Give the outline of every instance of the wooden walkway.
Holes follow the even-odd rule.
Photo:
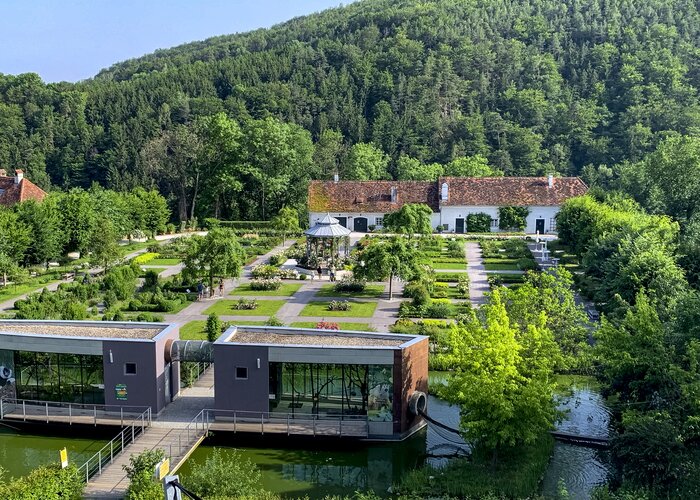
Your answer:
[[[182,430],[151,427],[110,464],[103,469],[101,474],[92,478],[85,488],[83,495],[85,499],[123,498],[129,483],[123,466],[128,464],[131,456],[145,451],[159,449],[163,450],[166,456],[170,456],[171,467],[174,472],[204,439],[204,434],[192,438],[191,442],[186,443],[182,442]],[[182,446],[177,450],[178,439]]]
[[[582,435],[557,431],[552,431],[551,434],[556,440],[582,446],[601,448],[608,448],[610,444],[608,437],[601,437]]]

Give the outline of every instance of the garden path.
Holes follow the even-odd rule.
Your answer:
[[[6,312],[14,309],[14,304],[17,300],[24,299],[29,295],[45,288],[50,291],[57,291],[59,284],[72,282],[74,278],[69,278],[40,286],[22,295],[0,302],[0,312]],[[156,239],[159,244],[165,243],[171,239],[183,236],[187,236],[201,233],[174,233],[176,234],[161,235],[157,235]],[[144,248],[127,254],[124,256],[124,260],[128,261],[141,254],[145,253],[148,250]],[[98,274],[102,272],[104,268],[98,267],[87,270],[90,274]],[[165,276],[163,273],[161,276]]]
[[[469,289],[470,299],[472,306],[478,307],[486,303],[486,294],[490,289],[482,256],[482,251],[480,245],[476,242],[465,242],[465,252],[467,260],[467,271],[470,282]]]

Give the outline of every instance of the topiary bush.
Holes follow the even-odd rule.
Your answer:
[[[469,214],[466,219],[467,228],[467,232],[474,233],[485,233],[490,232],[491,226],[491,215],[484,213],[475,213],[473,214]]]
[[[424,316],[430,318],[448,318],[454,315],[454,309],[453,305],[448,302],[444,302],[436,300],[427,306],[424,311]]]

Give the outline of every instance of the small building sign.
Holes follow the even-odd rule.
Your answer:
[[[64,468],[68,467],[69,462],[68,461],[67,447],[66,449],[65,447],[59,451],[60,457],[61,467]]]
[[[116,400],[125,401],[128,399],[128,395],[127,388],[126,384],[116,384],[115,387],[115,394]]]
[[[160,481],[167,476],[170,471],[170,462],[169,458],[166,458],[161,461],[155,466],[155,478]]]

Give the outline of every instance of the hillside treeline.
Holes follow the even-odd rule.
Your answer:
[[[44,84],[36,75],[0,76],[0,166],[25,168],[29,177],[45,187],[89,187],[93,181],[118,191],[139,186],[158,187],[180,217],[222,215],[233,217],[262,217],[260,178],[274,178],[278,184],[302,186],[280,197],[287,203],[303,204],[304,184],[310,175],[328,179],[336,170],[345,178],[416,178],[415,169],[430,177],[441,170],[432,164],[446,165],[463,157],[484,158],[491,168],[506,175],[534,175],[552,171],[594,177],[602,167],[641,160],[666,137],[699,131],[700,21],[697,3],[689,0],[491,0],[467,1],[367,0],[250,33],[212,38],[121,63],[99,73],[94,79],[76,84]],[[250,149],[235,158],[234,172],[247,171],[253,174],[217,177],[216,185],[224,192],[241,193],[252,200],[235,203],[221,193],[201,192],[203,180],[190,172],[178,182],[153,166],[154,148],[199,119],[223,113],[239,124],[249,145],[260,141],[245,132],[265,120],[274,120],[276,128],[295,127],[307,131],[316,147],[310,158],[306,146],[290,153],[306,165],[282,176],[255,173],[266,168]],[[215,202],[192,207],[199,195]],[[371,166],[359,173],[353,170],[358,161]],[[262,143],[276,141],[274,135],[261,138]]]

